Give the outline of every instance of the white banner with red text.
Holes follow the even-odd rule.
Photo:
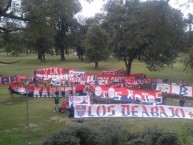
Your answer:
[[[129,104],[94,104],[88,105],[80,104],[76,104],[75,108],[74,115],[75,118],[88,117],[144,117],[163,118],[172,118],[189,119],[193,119],[193,108],[185,107],[168,106],[162,105],[149,105]]]
[[[158,83],[156,89],[157,90],[161,90],[162,92],[166,92],[170,94],[182,95],[183,96],[193,97],[193,88],[192,86],[176,85],[171,85],[163,83]]]

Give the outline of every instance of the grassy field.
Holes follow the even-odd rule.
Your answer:
[[[85,119],[84,123],[80,124],[74,119],[69,119],[66,113],[61,113],[53,111],[54,102],[53,98],[29,98],[29,111],[30,133],[30,140],[33,145],[41,145],[42,140],[54,132],[61,129],[69,126],[73,126],[82,125],[86,124],[91,126],[95,126],[112,121],[121,123],[126,128],[132,132],[140,131],[148,127],[155,126],[166,129],[170,131],[175,132],[179,135],[182,142],[187,145],[193,145],[193,121],[184,119],[177,119],[135,118],[93,118]],[[26,105],[26,101],[25,97],[16,95],[14,98],[11,98],[8,93],[8,86],[0,86],[0,111],[1,109],[0,118],[0,145],[22,145],[27,144],[27,128]],[[99,62],[99,69],[97,70],[94,69],[94,64],[90,63],[80,62],[77,57],[73,56],[67,56],[65,62],[61,62],[57,56],[53,57],[47,57],[47,63],[42,63],[37,60],[37,56],[33,55],[28,55],[30,56],[23,55],[19,57],[13,57],[4,55],[0,55],[0,61],[11,61],[20,59],[24,59],[22,61],[16,64],[6,65],[0,65],[0,74],[5,76],[16,75],[33,75],[34,69],[50,67],[73,67],[81,71],[86,71],[92,73],[101,73],[102,70],[114,70],[124,68],[124,63],[111,58],[107,61]],[[163,70],[159,72],[151,72],[146,69],[144,64],[137,61],[133,63],[132,69],[132,73],[145,73],[148,78],[168,78],[170,82],[177,82],[181,80],[185,80],[189,85],[193,85],[193,73],[183,72],[183,64],[179,62],[175,63],[173,69],[168,67]],[[173,105],[178,105],[178,99],[172,97],[167,100],[168,104]],[[188,105],[193,107],[193,103],[192,99],[188,99]]]

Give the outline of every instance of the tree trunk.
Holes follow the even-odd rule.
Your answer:
[[[95,69],[99,68],[98,67],[98,61],[95,61]]]
[[[81,55],[81,61],[85,60],[83,59],[83,55]]]
[[[42,49],[42,58],[43,62],[46,62],[45,55],[44,51]]]
[[[60,61],[65,61],[65,59],[64,48],[61,48],[60,51],[61,55],[60,53],[61,57]]]
[[[130,74],[131,73],[131,69],[132,63],[133,60],[129,59],[127,60],[125,60],[126,70],[127,74]]]
[[[41,60],[41,54],[40,50],[37,51],[38,55],[38,60]]]

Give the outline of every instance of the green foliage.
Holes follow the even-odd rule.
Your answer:
[[[94,138],[93,134],[94,132],[92,129],[87,126],[80,126],[80,127],[75,129],[74,133],[74,137],[75,136],[80,139],[80,145],[89,145],[93,143],[93,136]]]
[[[86,58],[88,62],[95,62],[95,63],[102,60],[106,60],[109,56],[109,52],[107,48],[107,44],[108,38],[107,34],[99,25],[95,24],[94,24],[90,26],[87,32],[86,37],[84,44],[85,48],[85,52]]]
[[[121,125],[121,124],[115,122],[111,122],[113,123],[105,124],[101,125],[98,129],[98,131],[95,138],[95,144],[98,145],[121,145],[125,144],[128,140],[128,139],[133,138],[133,135],[127,132]]]
[[[178,139],[177,136],[175,134],[171,133],[166,133],[161,136],[159,138],[157,142],[157,145],[178,145],[178,141],[177,143]]]
[[[67,130],[58,131],[60,132],[55,133],[50,137],[43,142],[42,145],[79,145],[79,139],[72,135],[72,133],[70,129],[65,129]]]
[[[61,145],[63,144],[68,145],[73,144],[73,145],[77,143],[77,145],[88,145],[92,144],[99,145],[178,145],[178,137],[173,133],[164,131],[163,129],[155,128],[157,127],[150,128],[140,133],[134,133],[132,134],[122,128],[121,124],[113,122],[110,123],[99,125],[96,131],[92,129],[87,126],[83,126],[75,128],[70,128],[66,130],[63,130],[59,132],[54,134],[49,138],[44,141],[43,145]]]
[[[106,4],[107,15],[104,21],[103,26],[111,36],[111,42],[109,47],[113,50],[114,56],[120,60],[124,61],[127,68],[127,72],[130,73],[131,69],[131,65],[134,59],[137,59],[141,61],[146,63],[148,69],[153,71],[160,70],[165,64],[169,64],[173,62],[178,53],[178,49],[181,45],[182,37],[184,33],[183,29],[184,27],[182,19],[182,14],[178,11],[170,7],[167,2],[163,1],[148,1],[144,2],[134,1],[128,1],[125,3],[120,3],[120,1],[113,0]]]

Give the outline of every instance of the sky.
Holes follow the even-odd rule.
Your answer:
[[[80,0],[80,2],[82,6],[82,11],[77,15],[80,15],[84,17],[93,17],[96,13],[100,12],[101,9],[103,4],[104,4],[103,0],[93,0],[95,1],[90,3],[90,5],[87,1],[86,3],[86,0]],[[180,7],[179,5],[184,5],[182,4],[187,3],[188,0],[170,0],[170,2],[169,2],[171,6],[177,9],[179,9],[183,12],[186,17],[187,13],[191,13],[190,12],[193,13],[193,4],[188,7],[184,6],[182,8],[182,6]],[[192,12],[191,11],[192,9]]]

